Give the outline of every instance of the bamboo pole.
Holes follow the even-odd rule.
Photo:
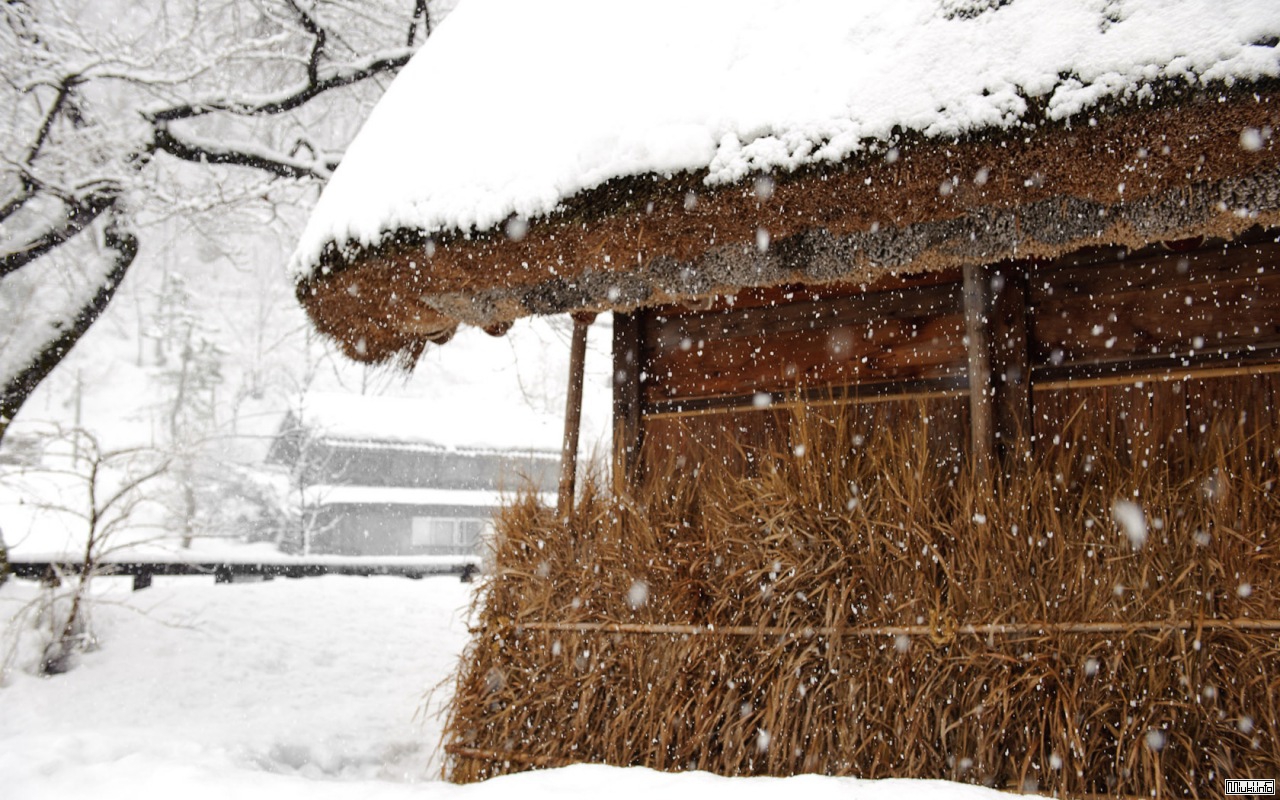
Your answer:
[[[1067,389],[1082,389],[1143,383],[1172,382],[1270,374],[1280,372],[1280,364],[1258,363],[1224,367],[1169,367],[1098,376],[1039,381],[1033,381],[1032,391],[1053,391]]]
[[[794,638],[814,636],[835,637],[897,636],[902,635],[949,639],[955,636],[1042,635],[1053,633],[1068,633],[1121,634],[1178,630],[1193,630],[1280,631],[1280,620],[1268,619],[1235,618],[1194,620],[1188,619],[1153,620],[1130,622],[1044,622],[967,624],[951,627],[944,625],[914,625],[847,627],[816,626],[789,628],[766,626],[723,626],[687,624],[650,624],[595,622],[510,622],[506,627],[535,631],[556,632],[712,636],[785,636]]]
[[[561,473],[558,492],[557,511],[559,517],[566,518],[572,513],[576,479],[576,469],[580,430],[583,381],[588,328],[596,315],[591,312],[577,312],[572,315],[574,325],[571,344],[569,381],[566,405],[565,425],[561,461]]]
[[[812,408],[848,406],[852,407],[892,402],[909,402],[956,398],[969,396],[969,389],[939,389],[925,391],[841,396],[828,398],[804,397],[775,400],[763,408],[755,404],[754,398],[745,398],[740,402],[713,407],[684,410],[669,410],[651,411],[644,413],[644,420],[689,418],[736,412],[765,412],[786,409],[802,410]]]

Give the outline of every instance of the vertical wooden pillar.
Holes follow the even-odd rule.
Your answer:
[[[613,319],[613,411],[614,491],[621,494],[634,482],[642,439],[640,382],[641,360],[640,333],[640,313],[624,313],[614,312]]]
[[[595,313],[579,312],[572,315],[574,325],[573,330],[570,357],[570,371],[566,405],[565,424],[561,463],[562,467],[558,495],[557,510],[560,517],[567,518],[572,511],[576,479],[576,467],[580,428],[583,382],[588,327],[595,318]]]
[[[1004,264],[991,270],[990,350],[993,397],[993,416],[997,455],[1006,471],[1017,468],[1031,457],[1033,428],[1030,356],[1028,342],[1028,264]]]
[[[990,286],[986,272],[981,266],[967,265],[963,269],[963,300],[968,358],[968,372],[971,440],[970,457],[974,471],[980,480],[990,479],[995,453],[995,447],[989,341],[989,308]]]

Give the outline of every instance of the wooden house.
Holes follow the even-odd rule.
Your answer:
[[[522,619],[463,679],[452,754],[488,765],[458,767],[461,779],[585,759],[731,772],[824,772],[942,777],[1092,795],[1203,796],[1231,767],[1280,765],[1280,716],[1219,709],[1222,663],[1249,662],[1252,691],[1280,682],[1273,632],[1280,608],[1262,573],[1280,528],[1274,503],[1280,353],[1280,9],[1265,4],[1147,3],[1104,9],[1082,2],[912,0],[887,11],[825,3],[704,9],[675,24],[651,7],[575,8],[572,24],[552,8],[466,4],[398,78],[326,193],[296,259],[299,298],[316,326],[357,359],[409,363],[465,323],[500,334],[522,315],[574,313],[581,336],[594,312],[613,311],[615,489],[669,502],[658,485],[716,466],[756,482],[765,454],[803,453],[791,423],[816,408],[835,409],[860,428],[927,437],[931,468],[963,473],[982,489],[940,511],[863,522],[906,532],[886,555],[852,529],[859,492],[829,511],[830,532],[787,525],[785,537],[844,536],[865,572],[892,571],[900,587],[844,610],[804,598],[868,576],[818,569],[789,616],[736,614],[796,575],[765,555],[782,529],[756,515],[761,554],[747,536],[717,551],[722,526],[655,546],[669,572],[631,584],[693,593],[674,607],[601,598],[598,612],[579,611],[591,577],[579,571],[573,603],[507,612]],[[568,710],[540,709],[539,688],[522,684],[509,702],[491,680],[551,651],[542,634],[609,655],[613,694],[591,695],[579,676],[598,662],[566,657],[556,695],[635,727],[617,742],[598,743]],[[1160,497],[1244,495],[1230,523],[1192,525],[1188,507],[1142,507],[1150,476],[1204,448],[1240,453],[1257,480],[1216,473]],[[866,710],[853,722],[815,710],[819,691],[784,673],[770,689],[688,666],[732,653],[770,675],[785,647],[821,640],[823,695]],[[467,114],[479,86],[440,87],[431,74],[495,74],[464,46],[486,36],[484,49],[565,79]],[[1201,709],[1174,724],[1088,693],[1101,662],[1127,677],[1177,663],[1183,678],[1149,692],[1133,677],[1131,708]],[[1028,518],[995,525],[1003,503],[1034,496],[1057,510],[1058,485],[1097,506],[1074,516],[1078,530],[1027,529]],[[665,675],[711,699],[694,714],[657,721],[623,695],[658,693]],[[1206,563],[1144,545],[1182,530],[1197,542],[1241,537],[1241,553]],[[1112,459],[1106,488],[1090,488],[1091,454],[1069,476],[1045,466],[1079,441]],[[567,720],[559,743],[487,736],[496,709],[528,726]],[[1156,608],[1125,601],[1136,580],[1143,588],[1179,586],[1197,599]],[[937,693],[929,710],[885,701],[886,682],[916,681]],[[758,557],[736,596],[716,599],[722,562]],[[1018,742],[992,739],[984,703],[1032,709],[1003,723]],[[641,64],[609,55],[616,38],[662,44]],[[997,562],[1006,591],[959,579]],[[1120,578],[1086,565],[1161,558]],[[635,576],[645,560],[633,552],[602,570]],[[795,719],[826,719],[823,750]],[[604,559],[576,537],[561,559]],[[1211,701],[1190,676],[1217,671]],[[695,640],[743,637],[690,656]],[[478,173],[461,178],[451,164],[469,154]],[[1088,618],[1055,617],[1076,596]],[[555,30],[608,29],[586,42]],[[596,63],[605,77],[575,73],[571,64]],[[972,709],[947,716],[960,697],[979,697]],[[649,653],[667,672],[649,673],[637,653]],[[1093,708],[1110,733],[1087,734]],[[895,598],[872,625],[865,609]],[[934,648],[927,657],[909,643],[921,635]],[[1210,631],[1253,639],[1209,642]],[[960,739],[982,752],[955,756]],[[958,662],[989,665],[960,675]],[[1027,474],[1045,486],[1016,488]],[[687,512],[705,522],[707,502]]]
[[[296,531],[285,532],[288,544],[306,552],[352,555],[482,555],[482,542],[492,529],[491,515],[501,506],[502,495],[525,488],[553,490],[558,464],[558,451],[521,446],[519,440],[500,445],[483,437],[453,434],[447,438],[415,421],[421,418],[417,402],[402,399],[314,393],[301,399],[297,408],[286,413],[266,460],[291,469],[291,501],[297,510]]]

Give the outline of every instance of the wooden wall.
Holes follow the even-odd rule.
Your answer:
[[[645,377],[640,385],[646,413],[751,405],[757,392],[768,392],[781,400],[801,387],[848,387],[863,396],[957,388],[962,385],[965,361],[963,308],[953,273],[942,273],[865,291],[852,285],[816,288],[788,287],[743,293],[731,299],[720,298],[712,309],[665,308],[644,313],[639,340]]]
[[[1173,436],[1200,436],[1202,427],[1245,415],[1244,432],[1251,410],[1275,403],[1280,381],[1280,247],[1271,235],[1257,234],[1233,244],[1154,246],[1141,252],[1087,251],[1054,263],[1016,263],[883,281],[875,285],[786,286],[716,298],[704,307],[660,307],[615,317],[615,437],[624,466],[634,468],[641,441],[649,450],[730,459],[745,448],[778,444],[789,407],[839,405],[857,408],[857,424],[893,424],[905,415],[934,419],[940,449],[1017,462],[1072,422],[1119,451],[1158,456],[1161,442]]]

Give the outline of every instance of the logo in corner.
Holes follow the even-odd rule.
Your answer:
[[[1252,795],[1261,795],[1270,796],[1275,794],[1275,779],[1225,779],[1224,794],[1229,796]]]

